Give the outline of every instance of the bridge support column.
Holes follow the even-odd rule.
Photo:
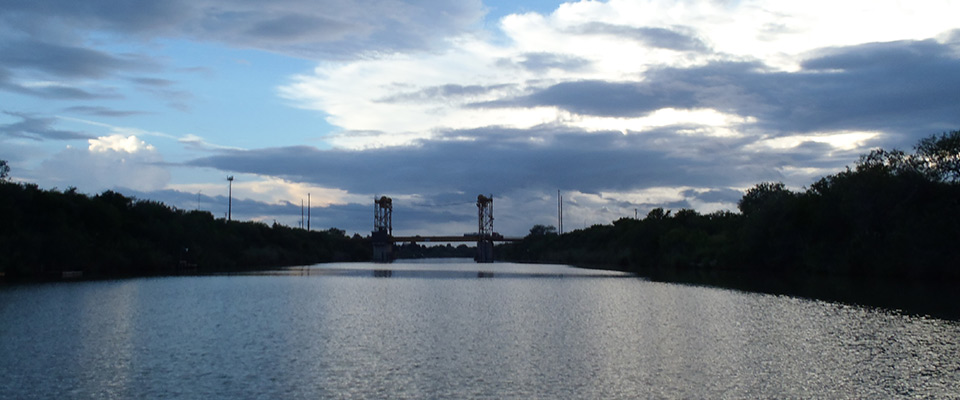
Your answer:
[[[493,254],[493,242],[488,240],[484,241],[478,241],[477,246],[477,251],[476,262],[481,263],[491,263],[494,261]]]
[[[373,246],[373,261],[383,263],[392,262],[394,259],[392,233],[392,199],[383,195],[380,199],[375,199],[375,218],[374,229],[371,235],[371,239]]]
[[[478,213],[478,230],[477,253],[476,261],[479,263],[489,263],[493,262],[493,245],[492,238],[494,234],[493,225],[493,199],[491,194],[490,198],[480,194],[477,201]]]
[[[381,232],[374,232],[373,238],[373,256],[372,261],[380,263],[388,263],[394,260],[393,244],[389,239],[391,238],[385,236],[378,241],[377,234]]]

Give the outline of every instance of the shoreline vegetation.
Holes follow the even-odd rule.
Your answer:
[[[554,226],[535,225],[522,241],[499,245],[494,253],[499,261],[555,263],[620,270],[659,280],[730,287],[744,290],[846,301],[847,292],[857,292],[878,298],[873,304],[884,305],[883,297],[924,296],[923,290],[905,290],[920,284],[952,291],[943,284],[960,282],[960,200],[960,130],[920,139],[913,152],[878,149],[860,157],[854,167],[822,178],[797,193],[778,182],[763,182],[748,190],[738,203],[739,213],[727,211],[701,214],[696,211],[653,209],[642,219],[627,218],[558,235]],[[70,188],[64,191],[39,189],[35,184],[9,182],[7,163],[0,161],[0,208],[5,215],[0,230],[0,280],[59,279],[76,274],[89,278],[232,272],[339,261],[370,261],[370,240],[335,228],[324,231],[308,231],[275,224],[218,220],[209,212],[180,210],[155,201],[137,200],[109,190],[91,197]],[[476,249],[467,246],[425,247],[411,245],[397,248],[404,258],[469,255]],[[957,316],[955,295],[941,308]]]
[[[369,241],[357,235],[350,237],[341,230],[310,231],[272,224],[215,219],[210,212],[180,210],[155,201],[138,200],[109,190],[95,196],[84,195],[71,188],[64,191],[38,189],[37,185],[2,181],[0,185],[0,208],[4,215],[0,230],[0,273],[5,280],[41,280],[71,278],[91,279],[159,275],[235,272],[337,261],[365,261],[370,259]]]
[[[721,286],[745,290],[835,300],[906,309],[920,309],[908,303],[934,303],[931,313],[960,319],[960,296],[953,294],[960,279],[960,136],[960,130],[920,139],[913,152],[877,149],[861,157],[853,168],[819,179],[801,192],[790,191],[780,182],[763,182],[748,190],[738,203],[739,213],[721,212],[702,214],[685,208],[674,212],[657,207],[641,219],[624,218],[607,225],[599,225],[558,235],[554,226],[535,225],[522,241],[496,247],[499,259],[519,262],[556,263],[607,268],[630,272],[656,280]]]
[[[955,245],[960,236],[960,130],[920,140],[914,153],[878,149],[862,156],[854,168],[821,178],[799,193],[789,190],[781,183],[763,182],[748,190],[738,203],[740,214],[726,211],[703,214],[685,208],[674,212],[660,208],[652,210],[643,219],[622,218],[609,225],[599,225],[558,235],[554,226],[535,225],[522,241],[498,246],[499,258],[510,261],[563,263],[578,265],[600,265],[637,273],[667,270],[733,271],[755,272],[777,276],[833,276],[960,281],[960,246]]]

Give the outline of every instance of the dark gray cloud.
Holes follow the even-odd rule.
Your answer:
[[[494,127],[448,132],[450,138],[468,138],[472,140],[439,140],[423,141],[412,146],[357,151],[323,150],[305,146],[227,152],[191,161],[189,165],[283,177],[290,180],[340,188],[356,193],[419,193],[423,194],[504,192],[532,189],[544,190],[567,189],[590,193],[605,191],[623,191],[662,186],[724,187],[750,184],[757,179],[776,180],[779,165],[800,162],[815,163],[826,157],[822,154],[770,154],[758,156],[743,149],[750,141],[743,139],[709,139],[681,136],[667,129],[626,135],[619,132],[586,132],[550,126],[527,130],[503,129]]]
[[[166,68],[163,62],[140,53],[123,53],[100,48],[101,39],[97,35],[119,36],[136,41],[170,38],[222,43],[235,47],[257,49],[308,58],[349,59],[372,53],[429,49],[442,43],[443,38],[466,29],[483,16],[480,0],[413,2],[386,0],[361,0],[357,2],[297,0],[272,1],[264,3],[241,0],[147,0],[143,1],[105,0],[74,1],[70,0],[8,0],[0,8],[0,90],[53,100],[89,100],[121,97],[113,87],[90,86],[88,81],[129,76],[147,70],[154,71]],[[175,82],[163,79],[138,77],[127,79],[167,101],[170,107],[185,111],[189,110],[187,92],[171,89]],[[57,84],[39,86],[26,83],[39,81]]]
[[[685,32],[680,27],[676,30],[648,27],[634,27],[594,22],[572,28],[571,32],[579,34],[610,35],[639,42],[647,46],[679,51],[687,51],[704,52],[709,50],[708,46],[701,40],[691,33]]]
[[[336,0],[291,0],[264,2],[209,0],[149,0],[132,2],[121,0],[88,0],[80,2],[69,0],[11,0],[4,2],[0,22],[31,37],[43,36],[50,40],[62,43],[75,38],[76,32],[103,31],[141,38],[174,37],[225,43],[232,46],[259,49],[307,57],[335,57],[350,58],[370,52],[432,48],[452,33],[460,32],[482,18],[483,10],[480,0],[461,1],[447,0],[421,1],[365,0],[347,2]]]
[[[277,42],[295,43],[305,40],[336,41],[344,38],[352,32],[367,30],[350,23],[320,16],[311,16],[296,14],[286,14],[275,18],[257,21],[246,31],[248,35]]]
[[[585,59],[568,55],[549,53],[526,53],[521,55],[520,61],[502,60],[498,61],[498,65],[508,65],[513,63],[527,70],[535,72],[544,72],[553,69],[568,71],[575,71],[583,69],[590,66],[591,62]]]
[[[4,55],[0,60],[0,66],[9,69],[25,69],[67,78],[101,78],[111,75],[118,70],[142,67],[147,63],[135,57],[119,57],[103,52],[83,47],[70,46],[33,40],[15,40],[6,42],[0,41],[0,54]]]
[[[689,108],[697,105],[695,94],[689,87],[675,87],[669,83],[657,84],[626,82],[612,82],[596,80],[559,83],[525,97],[472,104],[472,107],[534,107],[544,105],[554,106],[580,114],[625,117],[639,117],[664,107]]]
[[[97,88],[98,92],[91,91],[61,84],[55,85],[29,86],[18,83],[10,72],[4,68],[0,68],[0,90],[47,99],[56,100],[91,100],[98,99],[119,98],[123,97],[112,88]]]
[[[63,109],[64,112],[71,113],[77,113],[96,116],[107,117],[125,117],[129,116],[147,114],[147,112],[140,111],[124,110],[113,109],[111,108],[99,106],[74,106]]]
[[[960,60],[949,46],[931,40],[877,43],[824,50],[805,60],[800,72],[772,72],[756,62],[717,62],[693,68],[665,68],[649,72],[643,82],[580,81],[560,83],[523,97],[476,104],[475,107],[521,107],[554,106],[580,114],[617,117],[638,117],[662,108],[708,108],[758,118],[757,128],[772,133],[788,133],[845,130],[861,130],[900,131],[908,134],[911,143],[915,137],[960,126],[960,90]]]
[[[376,100],[379,102],[388,103],[415,102],[463,98],[467,97],[480,96],[496,91],[510,88],[516,86],[511,84],[489,85],[467,85],[447,84],[443,85],[423,88],[419,90],[409,92],[401,93],[381,99]]]
[[[68,131],[52,128],[57,119],[48,117],[39,117],[29,114],[3,111],[4,114],[19,118],[19,122],[0,125],[0,134],[11,137],[23,138],[40,141],[49,140],[82,140],[91,139],[94,137],[82,132]]]
[[[130,2],[119,0],[92,0],[79,2],[64,0],[6,0],[4,4],[4,15],[8,16],[7,21],[11,25],[30,32],[37,30],[50,30],[48,25],[59,25],[65,28],[73,28],[114,31],[126,34],[137,34],[166,31],[173,21],[181,20],[189,15],[192,10],[191,1],[181,0],[147,1]]]
[[[414,199],[395,200],[394,224],[406,232],[419,233],[443,227],[445,234],[466,233],[476,225],[476,194],[492,194],[497,199],[498,231],[521,235],[534,223],[554,224],[556,199],[549,194],[560,190],[581,195],[566,197],[573,226],[607,222],[632,215],[635,208],[642,214],[657,206],[671,209],[690,208],[697,202],[735,204],[742,194],[733,188],[748,187],[763,181],[783,181],[795,187],[808,184],[819,176],[799,174],[790,167],[820,168],[829,173],[856,159],[857,153],[845,153],[822,143],[809,142],[792,149],[758,151],[752,148],[763,135],[723,138],[686,135],[692,126],[673,126],[641,132],[590,132],[554,125],[545,125],[530,129],[484,128],[441,132],[439,137],[408,146],[363,150],[325,150],[304,146],[223,152],[186,163],[191,166],[215,168],[226,171],[276,176],[292,181],[343,189],[349,192],[390,195],[418,194]],[[631,202],[613,193],[672,187],[693,187],[676,200]],[[371,210],[367,210],[358,217],[369,223]]]
[[[130,81],[143,86],[162,88],[173,86],[177,83],[171,80],[159,78],[138,77],[136,78],[131,78]]]

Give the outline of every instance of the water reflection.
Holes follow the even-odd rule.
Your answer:
[[[641,275],[654,281],[713,286],[763,293],[779,294],[875,307],[921,316],[930,316],[960,321],[960,293],[953,282],[897,280],[896,281],[875,279],[832,277],[826,278],[814,276],[789,278],[759,274],[745,274],[741,272],[657,270]]]
[[[949,397],[957,393],[960,376],[960,323],[822,301],[650,281],[623,274],[578,270],[557,266],[395,263],[389,266],[370,264],[332,264],[285,270],[271,275],[184,277],[1,287],[0,296],[0,398],[309,398],[342,397],[365,398],[832,398]]]

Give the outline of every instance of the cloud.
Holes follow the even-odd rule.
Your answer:
[[[10,72],[0,67],[0,90],[41,98],[55,100],[88,100],[118,98],[122,97],[112,88],[96,88],[97,91],[92,91],[60,82],[41,81],[37,82],[18,82]]]
[[[804,67],[798,72],[772,71],[757,62],[715,62],[691,68],[666,68],[648,72],[644,80],[635,82],[579,81],[558,83],[526,96],[474,104],[474,107],[532,108],[550,106],[577,114],[607,117],[643,117],[662,109],[708,109],[757,118],[758,128],[781,133],[850,130],[903,130],[916,134],[924,134],[960,124],[960,116],[956,112],[956,105],[960,103],[960,92],[951,89],[960,85],[960,60],[947,46],[931,40],[868,44],[820,50],[800,64]]]
[[[91,135],[81,132],[61,130],[53,127],[57,122],[57,118],[47,117],[39,117],[31,114],[11,112],[4,111],[3,113],[20,119],[20,121],[8,124],[0,125],[0,134],[17,138],[24,138],[38,141],[53,140],[65,140],[92,139]]]
[[[484,96],[494,92],[510,88],[510,85],[469,85],[447,84],[445,85],[423,88],[415,91],[398,93],[382,99],[375,100],[376,102],[389,103],[420,102],[441,101],[459,99],[469,99]]]
[[[737,203],[742,198],[743,194],[741,191],[727,188],[722,188],[718,189],[698,190],[691,189],[684,191],[681,194],[685,197],[707,203]]]
[[[198,210],[210,212],[215,218],[226,218],[228,200],[225,185],[222,194],[211,196],[209,190],[202,193],[171,189],[153,190],[140,190],[123,187],[116,188],[116,190],[128,196],[162,202],[167,205],[185,210]],[[275,221],[280,224],[292,227],[299,227],[301,215],[301,204],[288,201],[276,202],[247,197],[243,190],[235,187],[232,202],[232,217],[237,220],[253,220],[271,224]],[[313,230],[322,230],[332,228],[342,229],[349,233],[369,234],[372,224],[372,211],[368,204],[353,203],[347,204],[318,204],[314,203],[310,213],[310,225]]]
[[[329,123],[342,128],[344,133],[378,131],[384,135],[337,135],[329,141],[335,146],[362,148],[408,144],[447,129],[470,129],[492,124],[519,129],[554,123],[600,130],[646,130],[658,127],[650,117],[669,111],[690,117],[674,123],[696,125],[729,135],[766,131],[776,135],[822,132],[911,130],[911,138],[919,132],[946,129],[957,122],[956,113],[947,112],[957,95],[918,99],[938,76],[953,84],[957,59],[955,46],[927,39],[936,35],[946,40],[956,24],[942,14],[960,5],[917,9],[905,14],[903,6],[894,2],[834,4],[836,12],[820,13],[823,2],[796,4],[753,1],[628,2],[567,2],[548,15],[533,13],[509,15],[500,21],[502,41],[477,36],[452,38],[446,51],[384,55],[367,59],[325,63],[312,74],[301,74],[279,89],[282,96],[304,108],[324,112]],[[837,62],[858,54],[876,67],[868,70]],[[700,119],[705,112],[725,116],[719,123]],[[839,22],[857,14],[856,29]],[[837,63],[841,70],[823,70],[821,63]],[[899,48],[902,54],[879,51],[870,47]],[[452,96],[447,89],[464,89]],[[935,95],[951,85],[941,85]]]
[[[624,135],[619,132],[590,132],[553,126],[543,126],[536,129],[522,130],[493,127],[445,132],[443,136],[452,140],[421,140],[414,145],[362,150],[322,150],[305,146],[225,152],[191,161],[190,165],[283,177],[290,180],[340,188],[352,193],[410,193],[433,194],[453,191],[466,193],[507,192],[523,189],[572,189],[587,193],[607,191],[626,191],[659,186],[725,187],[750,185],[758,177],[775,180],[781,176],[776,172],[783,162],[810,163],[826,159],[837,164],[825,154],[799,154],[769,152],[759,156],[744,148],[753,140],[715,138],[707,140],[701,137],[678,135],[670,129]]]
[[[113,135],[88,139],[89,145],[86,149],[77,148],[70,146],[42,162],[39,168],[29,173],[39,180],[41,185],[62,187],[71,186],[76,187],[85,192],[94,192],[123,187],[146,191],[163,189],[170,182],[170,174],[163,165],[162,157],[154,147],[134,136]]]
[[[458,33],[478,22],[484,13],[479,0],[414,2],[382,0],[363,0],[350,2],[290,0],[255,3],[240,0],[228,1],[198,0],[151,0],[134,3],[117,0],[92,0],[81,3],[65,0],[7,1],[1,19],[15,29],[32,33],[64,33],[49,39],[64,39],[71,32],[103,31],[147,39],[163,37],[222,43],[239,48],[252,48],[306,57],[354,57],[358,54],[432,48],[452,33]]]
[[[64,109],[63,111],[69,113],[79,113],[96,116],[109,117],[123,117],[146,114],[146,112],[140,111],[124,110],[120,110],[99,106],[73,106]]]
[[[531,72],[540,73],[548,71],[552,69],[570,71],[581,70],[591,65],[591,60],[570,55],[539,52],[537,53],[529,53],[521,54],[516,64]],[[509,59],[499,60],[498,64],[503,65],[509,65]]]
[[[332,191],[349,205],[331,201],[325,209],[368,231],[372,193],[393,195],[405,212],[396,215],[406,230],[440,226],[446,233],[467,232],[476,224],[471,201],[478,193],[495,194],[501,219],[497,223],[524,232],[530,223],[552,223],[555,190],[562,189],[568,199],[573,226],[602,223],[634,212],[634,209],[696,207],[701,212],[735,206],[739,192],[759,181],[780,180],[795,188],[835,171],[871,146],[911,145],[917,137],[958,127],[960,95],[952,89],[960,86],[956,16],[960,4],[914,7],[888,0],[845,2],[594,1],[561,4],[552,14],[525,13],[505,16],[491,32],[481,32],[481,2],[362,0],[356,2],[285,0],[260,4],[246,1],[145,1],[135,5],[115,0],[68,2],[64,0],[10,1],[0,13],[0,47],[17,53],[0,61],[0,90],[50,99],[104,99],[143,91],[184,110],[191,94],[178,89],[178,83],[167,72],[185,43],[251,49],[321,61],[311,70],[289,77],[276,91],[291,106],[317,111],[333,128],[319,145],[257,148],[258,138],[244,138],[245,150],[210,144],[194,135],[166,137],[201,156],[184,164],[185,167],[213,168],[258,178],[236,182],[248,218],[295,217],[304,186]],[[188,184],[165,185],[163,159],[145,139],[147,130],[112,130],[97,137],[58,132],[50,119],[12,114],[22,121],[0,126],[5,138],[29,137],[35,141],[90,139],[89,148],[66,150],[45,164],[44,174],[64,173],[92,185],[132,185],[152,194],[156,189],[175,188],[188,193]],[[133,115],[133,112],[84,104],[64,109],[99,116]],[[251,59],[251,66],[263,65],[257,53],[227,54],[226,60]],[[109,181],[83,177],[84,165]],[[277,133],[275,144],[301,143]],[[281,132],[297,122],[281,122],[272,132]],[[189,204],[194,194],[174,193]],[[203,101],[220,93],[203,92]],[[196,126],[214,126],[198,118]]]
[[[123,58],[89,48],[50,43],[34,40],[16,40],[14,41],[0,42],[0,53],[5,54],[0,60],[0,66],[9,69],[27,69],[67,78],[101,78],[111,75],[114,71],[142,66],[144,62],[127,57]]]
[[[87,140],[89,144],[88,150],[93,153],[101,153],[114,152],[123,153],[154,152],[156,149],[151,145],[133,135],[128,136],[118,135],[111,135]]]
[[[175,85],[176,82],[171,80],[160,78],[140,77],[132,78],[129,80],[139,85],[151,87],[157,87],[161,88]]]
[[[656,27],[635,27],[623,25],[616,25],[599,22],[590,22],[571,29],[570,31],[577,34],[600,35],[610,35],[617,39],[626,39],[635,40],[649,47],[680,51],[693,51],[702,52],[708,50],[708,46],[698,38],[691,34],[679,32],[671,29]]]

